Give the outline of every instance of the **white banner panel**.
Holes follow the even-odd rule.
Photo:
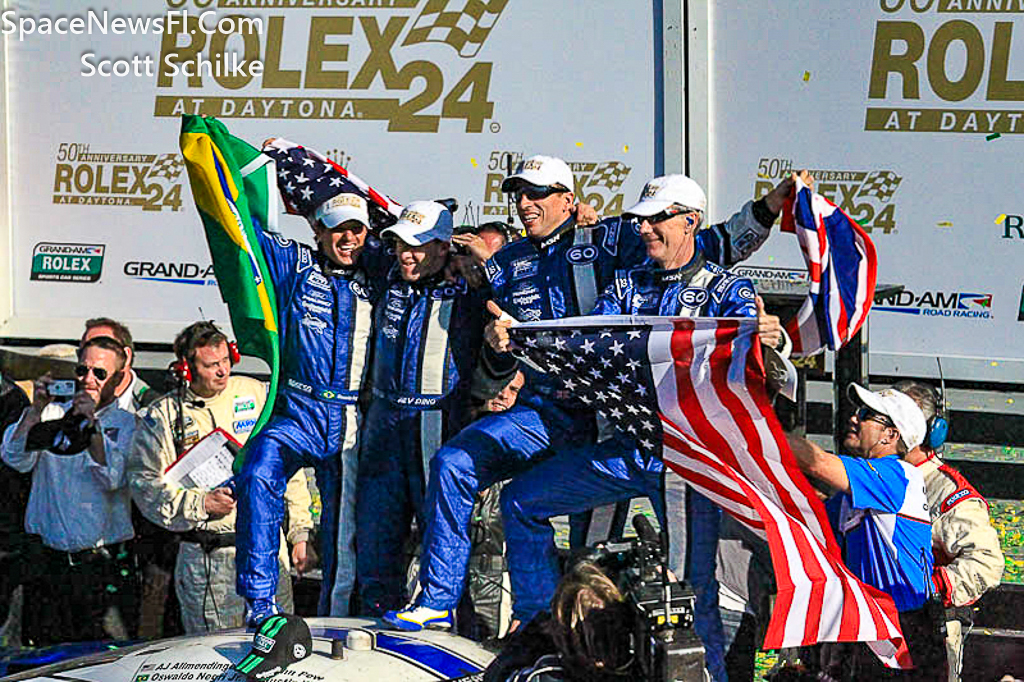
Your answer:
[[[544,0],[143,0],[112,2],[11,0],[2,20],[6,50],[10,193],[12,309],[0,328],[0,336],[75,337],[84,318],[102,313],[128,321],[140,341],[169,341],[174,332],[200,315],[226,320],[177,146],[180,113],[202,113],[221,118],[235,134],[257,145],[268,136],[281,136],[322,151],[400,201],[455,196],[468,210],[455,217],[470,222],[504,218],[502,154],[559,154],[574,166],[579,193],[602,212],[616,213],[637,194],[654,168],[655,102],[654,14],[651,3],[583,0],[553,4]],[[310,238],[305,221],[287,217],[281,228],[292,237]]]
[[[879,255],[878,282],[905,285],[904,293],[875,307],[871,315],[872,353],[980,358],[991,363],[1024,358],[1024,216],[1019,190],[1023,173],[1020,161],[1024,123],[1024,2],[1007,0],[870,0],[817,4],[715,0],[710,9],[710,141],[712,218],[723,216],[746,198],[763,195],[790,170],[810,168],[817,179],[817,189],[869,229]],[[753,261],[754,265],[803,270],[803,263],[795,237],[774,236]]]

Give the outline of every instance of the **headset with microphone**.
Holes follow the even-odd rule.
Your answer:
[[[179,333],[173,344],[173,349],[177,359],[169,366],[168,370],[177,380],[187,386],[193,381],[194,375],[191,364],[195,355],[196,348],[205,345],[213,337],[219,335],[225,338],[229,354],[229,360],[232,366],[237,365],[241,358],[236,342],[226,338],[222,331],[211,321],[201,321],[191,325]]]
[[[178,406],[177,413],[177,431],[173,438],[178,457],[184,452],[185,428],[184,406],[187,401],[192,407],[205,407],[205,400],[187,400],[187,388],[194,379],[192,365],[197,347],[209,344],[210,340],[218,336],[225,339],[228,349],[230,363],[233,367],[240,361],[241,357],[235,342],[227,339],[226,335],[211,321],[200,321],[192,324],[180,332],[173,343],[173,350],[177,359],[169,365],[168,370],[177,384],[176,397]]]

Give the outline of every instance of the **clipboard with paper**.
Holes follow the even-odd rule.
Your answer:
[[[221,486],[233,476],[232,464],[242,445],[229,434],[221,428],[217,428],[197,442],[165,470],[164,476],[167,481],[187,488],[211,490]]]

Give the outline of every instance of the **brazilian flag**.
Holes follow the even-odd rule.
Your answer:
[[[275,296],[269,270],[256,235],[256,230],[264,230],[277,219],[277,192],[274,162],[253,146],[231,135],[219,120],[186,114],[182,119],[180,146],[185,162],[194,199],[203,224],[222,298],[227,305],[240,353],[264,359],[271,369],[271,382],[265,406],[250,436],[249,442],[268,420],[272,411],[279,375],[280,347]],[[235,459],[235,470],[240,469],[245,453],[244,448]]]

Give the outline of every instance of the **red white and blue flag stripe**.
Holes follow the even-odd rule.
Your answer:
[[[661,456],[667,467],[766,541],[770,547],[778,596],[764,643],[765,648],[795,647],[826,641],[865,641],[891,666],[907,666],[896,606],[890,596],[859,581],[845,566],[822,504],[800,471],[769,400],[755,319],[738,319],[594,316],[513,325],[510,332],[517,354],[540,371],[556,375],[565,389],[562,399],[597,411],[615,428],[633,437],[638,447],[652,456]]]
[[[332,197],[342,193],[358,194],[367,200],[372,227],[379,230],[394,224],[401,212],[402,206],[384,193],[376,190],[357,176],[317,151],[294,143],[282,138],[274,138],[263,145],[262,152],[275,160],[278,176],[277,181],[287,212],[310,218],[318,207]]]
[[[813,355],[825,349],[837,350],[856,334],[865,320],[872,304],[875,290],[877,262],[874,245],[863,228],[834,204],[797,179],[794,196],[788,200],[784,209],[782,230],[796,233],[808,266],[810,282],[810,293],[797,315],[786,327],[794,343],[793,354],[799,356]]]

